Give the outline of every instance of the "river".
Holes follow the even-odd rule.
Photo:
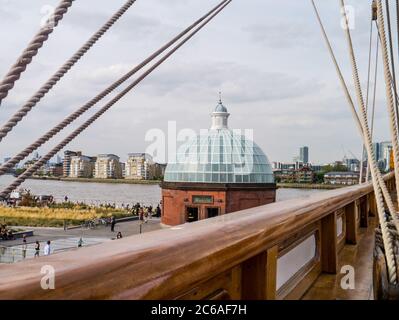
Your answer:
[[[66,195],[70,200],[75,202],[77,201],[97,205],[104,203],[129,204],[139,202],[145,205],[154,205],[158,204],[161,198],[161,188],[157,185],[129,184],[104,183],[68,182],[61,181],[39,180],[26,180],[22,187],[30,190],[34,195],[53,195],[57,201],[62,201]],[[324,190],[302,189],[290,189],[278,189],[277,194],[277,201],[289,200],[290,199],[307,197],[312,194],[320,192],[325,192]],[[9,185],[15,178],[9,175],[0,176],[0,188],[2,189]]]

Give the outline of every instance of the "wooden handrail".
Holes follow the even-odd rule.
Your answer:
[[[171,299],[183,294],[196,285],[228,270],[283,241],[297,232],[337,210],[372,192],[372,184],[365,184],[345,188],[317,193],[305,199],[297,199],[275,203],[171,228],[129,237],[89,247],[9,265],[0,265],[0,299]],[[41,270],[44,265],[51,265],[55,270],[55,290],[43,290],[40,285],[42,275]],[[393,175],[387,174],[385,180],[392,179]]]

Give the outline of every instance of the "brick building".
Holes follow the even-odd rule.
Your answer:
[[[169,163],[166,169],[164,181],[162,185],[162,223],[168,225],[177,225],[217,216],[274,202],[276,195],[276,188],[271,166],[265,154],[253,141],[234,131],[228,129],[227,122],[229,114],[220,100],[212,116],[212,128],[207,132],[195,137],[180,147],[177,153],[176,161]]]

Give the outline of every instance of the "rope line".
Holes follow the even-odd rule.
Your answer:
[[[380,36],[382,54],[384,70],[384,74],[386,85],[387,104],[389,117],[390,121],[390,129],[392,138],[392,142],[394,155],[394,164],[395,177],[396,185],[399,186],[399,139],[397,127],[397,120],[395,112],[394,102],[394,98],[392,93],[391,82],[392,76],[389,69],[389,56],[387,46],[387,41],[385,31],[385,25],[382,5],[381,0],[377,0],[378,14],[378,24]],[[399,188],[397,188],[397,193],[399,196]]]
[[[35,163],[32,167],[28,169],[22,174],[9,186],[0,194],[0,198],[5,198],[16,188],[21,184],[44,164],[88,127],[93,123],[109,109],[143,80],[163,63],[196,34],[225,8],[230,4],[232,0],[228,0],[225,4],[214,13],[176,46],[172,49],[164,56],[128,86],[120,93],[86,121],[43,157],[37,161]]]
[[[93,35],[60,69],[24,104],[17,112],[16,112],[0,130],[0,141],[27,115],[39,102],[61,79],[92,47],[121,17],[137,0],[128,0],[94,35]]]
[[[142,62],[127,73],[80,108],[74,112],[53,128],[33,143],[0,167],[0,175],[5,173],[25,158],[35,150],[41,146],[83,114],[116,89],[140,70],[183,37],[228,1],[224,0],[222,2],[179,34],[174,38],[159,49]]]
[[[59,22],[67,12],[72,5],[74,0],[62,0],[61,2],[55,10],[52,16],[47,20],[46,25],[42,27],[29,44],[17,61],[11,68],[5,77],[0,83],[0,106],[3,99],[7,96],[9,92],[14,86],[16,82],[21,76],[33,59],[34,56],[36,56],[39,50],[47,40],[52,32]]]
[[[385,0],[386,8],[387,21],[388,39],[388,43],[390,51],[391,65],[391,74],[392,78],[393,88],[396,96],[397,94],[396,73],[395,68],[395,62],[393,50],[393,44],[391,27],[390,10],[388,0]],[[395,99],[395,112],[396,122],[398,125],[399,121],[399,118],[398,101],[399,100]]]
[[[373,26],[373,21],[371,18],[370,23],[370,31],[369,44],[368,65],[367,77],[366,98],[366,111],[368,111],[369,101],[370,78],[371,70],[371,60],[372,46]],[[363,183],[363,165],[364,159],[365,147],[363,143],[362,146],[362,152],[360,165],[359,184]],[[367,177],[365,180],[367,181]]]
[[[392,243],[387,235],[388,234],[386,224],[385,213],[383,205],[383,199],[381,191],[386,199],[389,209],[393,210],[393,204],[381,174],[376,168],[376,162],[374,156],[374,152],[371,146],[371,139],[367,124],[367,117],[363,111],[360,119],[358,115],[344,78],[337,61],[335,55],[314,1],[315,0],[311,0],[313,7],[325,41],[339,78],[351,111],[356,123],[367,150],[368,157],[371,159],[373,183],[379,218],[383,227],[384,233],[384,243],[390,250],[386,260],[389,260],[390,272],[390,280],[396,281],[396,270],[395,261],[393,254]],[[343,9],[343,14],[345,19],[347,28],[346,32],[349,39],[350,39],[350,35],[348,27],[348,22],[345,11]],[[364,112],[365,110],[363,100],[361,104]],[[356,80],[357,84],[357,88],[361,85]],[[341,6],[341,10],[345,7]],[[394,273],[395,277],[392,276]]]
[[[371,127],[370,131],[371,138],[373,138],[374,132],[375,111],[376,99],[377,84],[378,72],[378,66],[379,50],[379,46],[378,35],[377,33],[376,49],[375,62],[374,79],[373,98],[371,114]],[[369,174],[370,168],[369,170],[369,165],[367,165],[366,175],[366,179],[367,183],[369,179]]]

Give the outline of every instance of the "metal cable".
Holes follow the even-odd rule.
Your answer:
[[[50,35],[71,6],[74,0],[62,0],[61,2],[55,10],[53,14],[49,19],[44,27],[42,27],[29,44],[17,61],[12,67],[5,77],[0,83],[0,106],[2,101],[8,94],[27,67],[32,61],[34,56],[36,56],[39,50],[47,40]]]
[[[94,34],[61,68],[27,101],[27,102],[16,112],[0,130],[0,141],[16,126],[18,122],[22,120],[28,113],[57,83],[90,49],[119,19],[137,0],[128,0],[95,34]]]
[[[128,86],[120,93],[75,130],[47,154],[36,162],[33,166],[20,175],[17,179],[0,194],[0,198],[4,198],[8,197],[10,193],[28,178],[44,164],[88,127],[123,97],[171,56],[205,26],[227,6],[232,2],[232,0],[228,0],[225,4],[214,13],[176,46],[146,71],[137,79]]]
[[[33,143],[0,167],[0,175],[5,173],[35,150],[45,143],[62,130],[104,98],[153,60],[174,44],[208,17],[229,0],[223,0],[222,2],[179,34],[174,38],[159,49],[142,62],[127,73],[99,94],[77,110]]]

